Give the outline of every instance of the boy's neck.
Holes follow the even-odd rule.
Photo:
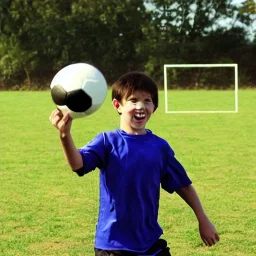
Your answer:
[[[120,125],[120,129],[127,133],[127,134],[138,135],[145,135],[146,133],[146,129],[144,128],[145,129],[136,130],[131,128],[123,127]]]

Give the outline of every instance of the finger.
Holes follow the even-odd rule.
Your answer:
[[[202,236],[202,241],[204,242],[205,246],[209,246],[209,244],[206,239],[205,240]]]
[[[211,246],[210,247],[216,244],[218,241],[215,237],[211,238],[210,238],[207,240],[209,245],[207,246]]]
[[[71,118],[71,117],[69,113],[68,113],[63,116],[63,120],[66,124]]]
[[[62,128],[68,124],[68,122],[72,120],[69,115],[70,114],[66,114],[61,118],[60,119],[57,124],[58,129],[59,128]]]
[[[72,119],[68,113],[66,114],[58,121],[57,126],[58,129],[63,129],[68,123],[72,121]]]
[[[215,245],[217,242],[215,238],[214,238],[212,239],[211,240],[211,244],[210,242],[211,245],[209,246]]]
[[[49,118],[50,122],[53,117],[54,116],[55,110],[53,110],[50,115]]]
[[[208,238],[203,237],[203,240],[206,246],[210,247],[217,243],[217,238],[216,240],[215,236],[210,236],[212,237],[206,237]]]
[[[213,244],[212,240],[207,240],[208,247],[211,247]]]
[[[214,238],[212,240],[213,245],[217,243],[218,243],[219,239],[220,241],[218,234],[215,234]]]
[[[61,117],[57,115],[58,116],[53,117],[52,122],[52,123],[55,127],[59,127],[60,124],[62,119],[61,118]]]
[[[56,109],[52,111],[49,117],[50,120],[54,118],[56,116],[58,116],[62,114],[60,111],[61,110]]]
[[[57,109],[58,110],[54,110],[51,115],[50,118],[51,123],[56,127],[60,126],[59,125],[59,123],[63,117],[63,115],[61,111]]]

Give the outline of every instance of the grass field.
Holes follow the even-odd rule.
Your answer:
[[[0,92],[0,256],[43,255],[80,255],[93,256],[93,243],[95,224],[97,219],[98,181],[98,170],[80,178],[71,172],[65,162],[56,130],[50,123],[48,119],[53,107],[49,92]],[[170,115],[164,114],[164,94],[160,91],[160,107],[149,122],[148,128],[167,140],[171,145],[193,181],[206,211],[220,233],[221,241],[215,246],[211,248],[204,247],[199,237],[197,223],[191,209],[175,194],[169,195],[163,191],[160,204],[159,221],[164,230],[164,238],[168,240],[173,256],[201,256],[205,255],[222,256],[256,256],[256,120],[255,116],[256,104],[256,90],[240,90],[239,95],[239,114],[192,114]],[[101,131],[116,129],[120,120],[111,105],[109,95],[103,106],[96,114],[86,118],[74,120],[72,131],[77,147],[81,147]],[[186,91],[186,97],[191,98],[190,94]]]
[[[191,90],[183,91],[175,90],[173,91],[168,91],[167,95],[168,97],[168,111],[235,111],[235,90],[227,90],[223,91],[217,90]]]

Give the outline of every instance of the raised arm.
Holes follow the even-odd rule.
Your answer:
[[[63,115],[61,111],[57,109],[52,112],[49,118],[52,125],[56,127],[58,129],[62,146],[66,160],[70,166],[73,171],[79,170],[79,169],[83,167],[83,163],[82,158],[75,145],[73,139],[71,135],[71,131],[72,119],[69,115],[70,114]]]
[[[205,244],[207,246],[211,246],[217,243],[220,239],[218,234],[214,226],[210,221],[207,216],[202,206],[198,196],[193,186],[189,184],[189,186],[184,187],[176,191],[179,195],[193,210],[197,218],[199,225],[199,230],[201,238]]]

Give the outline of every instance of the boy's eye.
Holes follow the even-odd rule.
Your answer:
[[[134,98],[133,98],[129,100],[133,103],[136,103],[138,101]]]

